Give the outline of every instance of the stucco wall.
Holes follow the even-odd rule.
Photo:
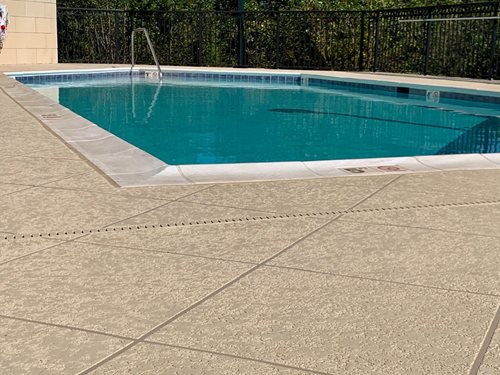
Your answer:
[[[57,63],[57,30],[56,7],[56,0],[0,0],[0,2],[7,6],[10,16],[10,21],[7,38],[4,43],[4,47],[0,55],[0,64],[25,64],[48,63]]]

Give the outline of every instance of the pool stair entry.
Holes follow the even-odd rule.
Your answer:
[[[146,28],[137,28],[132,31],[131,38],[131,59],[132,65],[130,71],[131,75],[136,62],[135,51],[135,36],[136,32],[144,32],[147,42],[157,68],[157,75],[159,80],[163,79],[162,78],[162,71],[156,55],[155,50],[152,43],[150,38],[149,33]],[[152,76],[154,74],[149,74]]]

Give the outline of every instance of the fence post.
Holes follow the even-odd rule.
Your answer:
[[[203,37],[203,33],[205,18],[202,12],[198,12],[198,30],[197,43],[196,60],[196,64],[199,66],[203,65],[202,64],[202,53]]]
[[[244,9],[240,9],[238,13],[238,28],[239,42],[239,46],[238,65],[241,66],[245,66],[246,64],[246,41],[244,23],[245,13]]]
[[[431,42],[432,26],[432,22],[428,21],[426,26],[426,39],[425,52],[425,56],[424,75],[428,75],[429,73],[430,56],[431,50]],[[429,8],[428,15],[428,19],[432,19],[432,9],[434,8]]]
[[[114,26],[115,46],[115,55],[113,61],[113,63],[118,63],[120,54],[121,44],[119,32],[119,22],[118,13],[116,10],[114,13]]]
[[[492,80],[495,78],[497,71],[496,60],[497,42],[498,24],[498,20],[494,18],[493,23],[492,42],[491,49],[490,66],[489,75],[489,79]],[[498,1],[495,5],[495,8],[493,16],[497,18],[499,10],[500,4]]]
[[[360,33],[359,54],[359,63],[358,70],[363,72],[364,68],[364,47],[365,27],[365,16],[366,12],[365,11],[361,11],[361,17],[360,24],[361,22],[360,29]]]
[[[136,15],[135,12],[131,11],[128,11],[129,20],[130,26],[130,33],[135,29],[136,23],[135,19]],[[132,48],[131,41],[131,34],[128,34],[127,37],[127,41],[129,44],[130,48]],[[132,50],[131,49],[129,53],[131,54]],[[133,64],[136,62],[132,61],[132,65]]]
[[[279,69],[280,67],[280,47],[281,19],[281,15],[280,11],[276,11],[276,38],[275,43],[276,43],[275,47],[276,51],[276,68]]]
[[[379,66],[379,48],[380,28],[380,11],[377,11],[376,14],[375,38],[374,53],[374,61],[372,70],[375,72],[378,70]]]

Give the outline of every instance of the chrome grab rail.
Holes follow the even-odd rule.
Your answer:
[[[132,64],[130,72],[131,75],[135,64],[135,33],[141,31],[145,34],[149,48],[151,52],[154,59],[154,61],[158,70],[158,77],[161,81],[162,77],[162,73],[161,68],[159,63],[153,46],[148,32],[146,28],[137,28],[132,31],[131,40],[131,52]]]

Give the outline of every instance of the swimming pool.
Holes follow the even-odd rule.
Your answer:
[[[162,82],[144,77],[117,77],[113,79],[97,80],[91,77],[73,82],[47,82],[31,85],[35,88],[58,87],[60,104],[170,165],[334,160],[410,156],[500,152],[500,103],[479,102],[441,98],[439,103],[432,102],[425,96],[400,89],[396,92],[359,87],[334,86],[329,87],[310,81],[305,86],[298,76],[290,76],[282,80],[231,82],[213,79],[203,81],[196,77],[189,79],[178,77],[165,78]]]
[[[163,166],[178,166],[187,170],[207,165],[214,166],[236,166],[241,174],[243,166],[259,166],[263,169],[273,163],[275,168],[271,175],[299,163],[310,175],[301,173],[284,176],[296,178],[322,175],[320,166],[327,161],[342,161],[347,173],[365,173],[361,168],[352,168],[378,158],[397,158],[401,167],[408,158],[423,156],[469,154],[495,154],[500,152],[500,96],[478,91],[454,90],[419,85],[381,84],[368,81],[331,79],[313,74],[275,73],[167,72],[162,81],[148,76],[147,72],[135,71],[132,77],[123,71],[110,73],[35,74],[17,75],[17,80],[52,98],[106,131],[83,137],[69,137],[68,142],[87,148],[89,142],[97,144],[108,137],[108,131],[164,163],[151,165],[151,174],[160,174]],[[45,121],[58,123],[57,114],[45,114]],[[136,172],[115,170],[114,175],[128,174]],[[88,127],[75,125],[75,134]],[[120,147],[114,159],[121,153],[131,151]],[[404,166],[396,169],[387,168],[382,170],[405,170]],[[64,127],[66,134],[74,129]]]

